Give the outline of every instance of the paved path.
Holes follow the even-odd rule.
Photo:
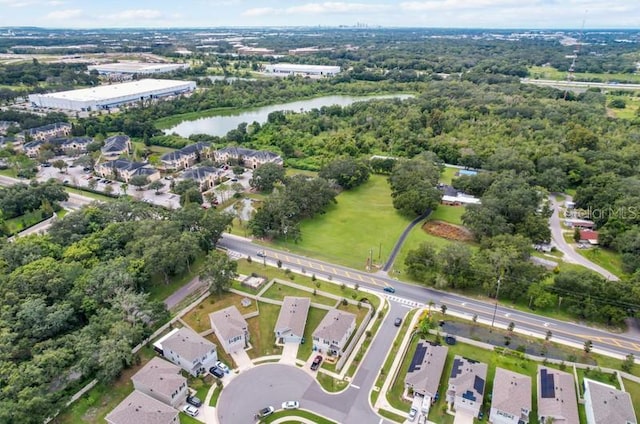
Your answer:
[[[193,293],[201,291],[204,287],[206,283],[201,282],[199,276],[196,276],[188,283],[184,285],[167,297],[164,302],[165,305],[169,310],[173,308],[186,298]]]
[[[560,210],[560,205],[561,201],[557,201],[552,194],[550,201],[553,209],[553,213],[550,219],[550,228],[553,241],[557,248],[564,254],[563,259],[564,261],[577,264],[598,273],[609,280],[618,281],[618,277],[605,269],[587,259],[574,250],[574,249],[570,244],[566,242],[563,236],[563,229],[561,225]],[[572,200],[570,196],[566,196],[567,202]]]
[[[412,229],[419,223],[430,215],[432,211],[430,208],[425,213],[416,218],[407,226],[394,246],[391,252],[387,261],[382,269],[382,271],[386,272],[390,269],[394,262],[396,257],[402,246],[406,238]]]

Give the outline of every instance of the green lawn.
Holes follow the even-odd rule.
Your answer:
[[[41,209],[38,209],[33,211],[28,212],[20,216],[14,218],[8,219],[5,222],[10,233],[11,234],[15,234],[20,232],[32,226],[37,224],[48,218],[43,218]]]
[[[585,249],[575,249],[579,254],[607,270],[608,271],[620,277],[624,276],[625,273],[622,270],[622,256],[618,253],[612,250],[606,248],[596,247],[597,248]]]
[[[316,378],[319,383],[326,391],[331,392],[338,392],[342,390],[349,385],[349,382],[342,380],[338,380],[322,372],[318,372]]]
[[[14,178],[18,178],[17,175],[17,171],[16,169],[12,167],[13,168],[0,169],[0,175],[6,176]]]
[[[445,167],[442,173],[440,178],[440,182],[444,184],[451,185],[453,177],[454,178],[456,178],[456,173],[460,170],[449,166]]]
[[[247,351],[250,358],[253,359],[264,356],[282,354],[282,347],[275,345],[275,335],[274,330],[278,315],[280,310],[280,306],[260,302],[259,307],[260,315],[247,320],[249,328],[250,342],[253,348]]]
[[[190,311],[183,317],[183,321],[189,325],[193,329],[198,333],[211,329],[209,314],[213,312],[221,310],[230,306],[236,306],[242,315],[244,314],[256,311],[256,305],[254,301],[247,307],[242,306],[241,302],[244,297],[230,292],[225,292],[220,295],[212,294],[197,306]]]
[[[88,191],[70,187],[66,186],[65,189],[67,192],[76,194],[93,199],[99,201],[107,202],[109,201],[113,201],[115,198],[104,195],[99,194]]]
[[[386,418],[399,423],[404,423],[406,419],[406,417],[405,417],[383,409],[381,409],[377,411],[380,415]]]
[[[584,393],[583,384],[584,378],[586,378],[616,387],[617,389],[621,389],[620,388],[617,377],[613,374],[604,373],[600,369],[596,368],[591,368],[587,369],[577,369],[577,373],[579,382],[580,393],[583,394]]]
[[[625,390],[629,393],[631,397],[632,403],[634,405],[636,417],[640,423],[640,383],[636,383],[626,379],[623,380]],[[638,368],[638,365],[634,366]]]
[[[307,411],[301,410],[297,410],[293,411],[278,411],[264,419],[260,422],[271,423],[278,419],[285,417],[291,417],[291,419],[284,422],[286,424],[298,424],[301,422],[295,419],[295,417],[299,417],[304,418],[310,420],[316,424],[336,424],[335,422]]]
[[[222,390],[218,387],[217,386],[214,390],[210,399],[209,406],[215,407],[217,404],[217,402]],[[204,398],[202,398],[200,399],[204,401]]]
[[[624,73],[574,73],[574,81],[581,81],[612,82],[619,82],[640,83],[640,75],[636,74]],[[533,66],[529,68],[530,78],[543,79],[548,79],[562,81],[566,81],[568,72],[560,71],[552,67]]]
[[[372,175],[369,181],[356,189],[342,192],[337,198],[337,204],[329,206],[326,213],[300,223],[302,238],[298,243],[281,241],[274,242],[278,248],[288,249],[294,252],[355,268],[364,271],[368,256],[373,256],[374,264],[384,262],[402,232],[411,220],[402,216],[393,208],[390,189],[385,176]]]
[[[640,100],[638,97],[624,96],[617,96],[607,95],[607,104],[614,99],[621,99],[625,101],[626,105],[625,109],[610,108],[607,110],[614,114],[616,118],[627,119],[635,119],[637,116],[638,110],[640,107]]]
[[[465,207],[461,206],[439,205],[437,209],[430,214],[427,220],[438,220],[458,225],[462,225],[462,216],[465,211]]]
[[[298,288],[280,284],[275,282],[268,290],[261,295],[264,297],[276,300],[283,300],[285,296],[292,296],[310,298],[312,302],[330,306],[334,306],[337,302],[337,300],[319,295],[314,295],[307,291]]]
[[[188,415],[183,412],[180,412],[179,415],[180,424],[201,424],[201,421],[198,420]]]
[[[314,307],[310,307],[308,312],[306,324],[303,337],[305,338],[306,342],[298,347],[297,359],[305,361],[309,358],[312,352],[313,346],[312,338],[312,334],[328,311]]]

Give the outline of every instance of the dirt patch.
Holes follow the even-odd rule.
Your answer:
[[[450,240],[461,241],[472,241],[473,237],[470,231],[464,227],[437,220],[428,221],[422,226],[423,230],[432,235]]]

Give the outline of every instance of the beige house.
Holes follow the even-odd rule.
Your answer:
[[[445,346],[434,345],[424,340],[420,340],[417,346],[405,378],[405,386],[413,390],[414,395],[419,395],[425,398],[434,399],[439,387],[447,356],[448,348]]]
[[[148,178],[149,182],[160,179],[161,176],[159,171],[146,163],[140,162],[133,162],[126,159],[117,159],[110,161],[101,163],[96,166],[95,170],[103,178],[115,179],[127,183],[136,175],[143,175]]]
[[[112,424],[179,424],[179,411],[141,392],[135,390],[105,417],[107,423]]]
[[[211,158],[212,154],[212,146],[209,144],[201,142],[198,143],[190,144],[178,150],[166,153],[160,157],[160,161],[165,169],[181,169],[188,168],[203,159]]]
[[[336,309],[329,310],[312,335],[314,348],[321,352],[325,352],[331,355],[342,355],[349,339],[355,330],[356,324],[356,315],[348,312],[341,311]]]
[[[59,122],[25,130],[16,135],[16,142],[23,143],[27,141],[34,141],[39,140],[44,141],[55,138],[68,136],[71,132],[72,128],[71,124],[63,122]]]
[[[447,396],[446,401],[457,411],[465,411],[476,417],[481,409],[486,384],[487,368],[487,364],[457,355],[455,355],[452,369],[448,384]]]
[[[489,421],[495,424],[525,424],[529,422],[529,416],[532,407],[531,402],[531,377],[497,367],[494,382],[491,407]]]
[[[122,155],[131,153],[132,149],[132,145],[129,137],[125,135],[116,135],[106,139],[104,145],[101,149],[101,153],[105,158],[110,159],[114,159]]]
[[[285,296],[279,314],[275,327],[275,333],[276,341],[280,340],[284,343],[290,342],[297,343],[301,343],[303,338],[309,308],[311,303],[309,298],[299,297]]]
[[[585,378],[584,383],[585,390],[584,395],[587,424],[638,424],[635,413],[633,404],[629,393],[621,391],[612,386],[608,385]]]
[[[243,166],[247,168],[255,169],[261,165],[268,163],[274,163],[280,165],[284,163],[280,156],[273,152],[256,150],[239,147],[227,147],[225,148],[214,151],[214,158],[216,162],[225,163],[231,160],[242,161]]]
[[[215,334],[223,348],[228,354],[248,347],[249,338],[248,325],[246,321],[234,305],[229,307],[209,314],[211,326]]]
[[[187,379],[180,374],[180,367],[158,357],[154,357],[141,369],[135,374],[131,378],[135,389],[164,403],[176,408],[185,401],[188,394]]]
[[[539,422],[544,423],[547,418],[552,418],[555,424],[570,424],[579,423],[579,418],[575,382],[573,374],[572,374],[538,365],[538,373],[537,401]]]
[[[213,343],[206,339],[187,327],[174,330],[153,345],[166,358],[194,376],[204,373],[215,364],[218,358],[216,347]]]
[[[200,191],[206,191],[214,187],[215,183],[220,179],[220,170],[210,166],[200,166],[187,169],[180,174],[177,179],[178,181],[183,180],[194,180],[198,185]]]

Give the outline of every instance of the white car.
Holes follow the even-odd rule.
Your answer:
[[[282,403],[282,409],[287,410],[299,409],[299,402],[297,401],[287,401]]]
[[[228,374],[230,371],[229,367],[227,365],[220,361],[217,361],[216,364],[216,366],[226,373]]]
[[[409,421],[413,422],[415,419],[417,415],[417,409],[413,408],[411,408],[408,417]]]
[[[193,417],[196,417],[199,413],[199,409],[191,405],[185,405],[183,408],[183,412]]]

